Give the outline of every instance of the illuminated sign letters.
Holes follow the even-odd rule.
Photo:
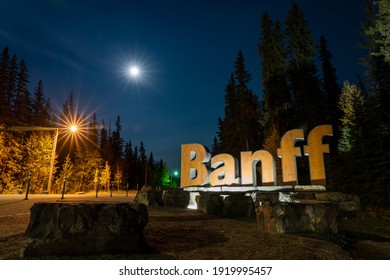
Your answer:
[[[228,154],[220,154],[212,157],[209,151],[201,144],[182,144],[181,183],[181,187],[199,186],[210,184],[211,186],[230,185],[257,185],[256,178],[256,165],[260,160],[261,166],[262,185],[275,185],[277,184],[275,159],[270,152],[263,150],[259,150],[254,152],[248,151],[244,151],[240,153],[240,166],[237,159]],[[309,157],[310,180],[313,185],[325,185],[325,174],[324,153],[330,153],[329,145],[322,142],[324,136],[333,136],[332,125],[320,125],[311,130],[308,135],[307,144],[303,147],[304,155]],[[297,185],[298,181],[296,161],[296,157],[302,157],[301,147],[296,147],[296,142],[304,140],[304,133],[302,129],[294,129],[285,133],[281,139],[280,148],[277,149],[277,155],[281,160],[283,179],[283,184]]]

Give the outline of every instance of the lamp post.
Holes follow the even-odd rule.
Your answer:
[[[171,185],[176,187],[176,178],[179,174],[180,173],[176,170],[175,169],[171,175],[171,181],[172,181]]]

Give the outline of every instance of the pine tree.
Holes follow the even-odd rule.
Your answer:
[[[134,166],[135,164],[133,160],[133,153],[132,144],[130,140],[125,143],[124,156],[124,168],[123,166],[124,174],[124,179],[127,185],[128,183],[130,187],[135,185],[134,176],[134,171],[135,173]]]
[[[109,144],[108,133],[103,119],[102,122],[100,133],[100,139],[99,146],[100,146],[99,150],[103,161],[107,161],[109,159],[108,156],[108,142]]]
[[[139,173],[141,176],[139,183],[139,184],[143,186],[148,186],[144,184],[147,184],[147,159],[146,152],[143,141],[140,142],[139,153],[139,169],[140,167]]]
[[[224,119],[218,118],[218,125],[219,129],[218,134],[219,139],[219,146],[217,150],[227,153],[232,154],[237,152],[236,145],[238,142],[239,137],[235,130],[238,126],[238,122],[239,116],[238,107],[239,105],[238,96],[236,93],[236,87],[234,79],[233,74],[232,74],[228,83],[225,89],[225,100]]]
[[[38,126],[48,126],[50,118],[47,106],[47,102],[45,99],[43,92],[43,84],[41,80],[39,80],[34,92],[34,98],[32,102],[32,124]]]
[[[287,58],[287,52],[284,45],[284,36],[279,22],[277,20],[274,24],[270,19],[268,13],[264,13],[262,19],[260,42],[258,45],[258,52],[262,59],[262,84],[264,92],[265,114],[264,112],[266,118],[265,123],[266,128],[271,122],[277,122],[279,127],[283,132],[293,128],[294,124],[291,95],[287,82],[287,67],[288,63]]]
[[[5,47],[0,57],[0,124],[5,124],[9,122],[10,115],[9,114],[9,110],[11,103],[11,97],[7,89],[9,82],[9,78],[10,80],[9,74],[10,56],[8,47]]]
[[[92,117],[92,119],[89,123],[87,130],[87,132],[88,148],[92,150],[97,151],[99,147],[99,134],[98,129],[99,127],[96,114],[95,112]]]
[[[156,168],[153,153],[154,152],[150,152],[148,159],[147,166],[147,185],[155,186],[157,185],[156,174]]]
[[[379,56],[383,56],[384,60],[390,64],[390,2],[387,0],[379,0],[373,3],[376,4],[375,14],[375,18],[372,25],[366,30],[365,34],[373,37],[375,42],[377,45],[377,50],[373,50],[372,55]]]
[[[340,97],[339,103],[339,107],[342,112],[341,122],[342,126],[342,136],[340,140],[339,151],[342,152],[350,152],[360,146],[361,138],[362,123],[364,119],[364,98],[361,93],[355,85],[349,83],[349,81],[345,81]]]
[[[320,47],[319,47],[322,70],[322,79],[321,83],[324,97],[325,120],[333,126],[333,140],[332,138],[333,147],[337,146],[338,140],[340,136],[339,128],[341,124],[340,122],[341,112],[337,102],[339,102],[341,89],[338,83],[338,79],[336,74],[336,70],[333,65],[331,59],[332,59],[332,55],[328,49],[327,43],[325,37],[321,35],[320,40]],[[331,150],[335,150],[334,148]]]
[[[21,165],[23,157],[22,148],[16,137],[12,134],[4,130],[4,126],[0,124],[0,184],[0,193],[5,193],[13,191],[17,187],[23,187],[22,184],[26,182],[27,176],[21,176],[21,181],[18,181],[18,177],[22,172],[22,167]]]
[[[107,191],[110,189],[111,177],[111,168],[107,160],[105,163],[105,165],[100,175],[100,182],[103,189],[103,191]]]
[[[384,1],[375,2],[376,6],[372,4],[370,0],[365,0],[366,16],[365,21],[363,24],[363,31],[365,42],[364,47],[368,50],[368,54],[363,61],[368,70],[366,71],[367,83],[364,85],[367,96],[367,124],[365,131],[369,136],[367,140],[371,142],[367,146],[370,155],[375,155],[369,165],[370,172],[375,178],[370,180],[375,186],[376,191],[372,190],[371,194],[376,193],[376,197],[385,198],[383,204],[390,205],[390,166],[388,158],[390,151],[390,139],[388,136],[390,132],[390,64],[386,59],[386,49],[388,50],[388,45],[386,46],[386,41],[389,37],[386,29],[379,30],[379,26],[385,23],[389,18],[388,10],[390,6]],[[379,203],[374,201],[379,199],[373,199],[372,203]]]
[[[39,131],[31,133],[31,134],[26,144],[27,156],[24,164],[24,170],[26,175],[30,171],[32,171],[31,188],[30,187],[31,192],[38,192],[46,190],[48,181],[52,157],[52,151],[53,143],[52,134],[45,131],[43,132]],[[56,171],[56,159],[55,157],[54,168],[53,173],[57,172]]]
[[[158,175],[159,181],[157,185],[160,186],[164,187],[169,186],[171,179],[170,181],[169,174],[169,170],[167,166],[163,161],[162,158],[159,162],[158,167]]]
[[[24,60],[21,60],[19,64],[19,70],[17,78],[16,92],[15,99],[13,106],[13,113],[12,117],[18,125],[27,125],[31,124],[32,110],[32,106],[30,94],[28,88],[29,78],[27,66]]]
[[[118,167],[117,167],[115,172],[114,179],[115,186],[116,186],[118,190],[119,192],[119,189],[123,187],[123,174],[122,170]]]
[[[240,151],[249,150],[258,150],[261,146],[261,140],[263,136],[263,130],[260,122],[261,118],[260,103],[257,96],[247,87],[252,78],[250,74],[245,68],[243,55],[241,50],[240,50],[235,62],[233,74],[231,76],[225,91],[225,116],[223,120],[221,119],[219,123],[220,131],[217,133],[220,138],[220,149],[224,152],[229,153],[238,158]]]
[[[299,125],[309,130],[315,126],[321,124],[323,120],[322,103],[323,99],[320,88],[320,83],[317,77],[317,69],[314,60],[316,56],[316,45],[314,44],[307,20],[304,17],[303,11],[294,3],[291,7],[287,15],[285,25],[285,34],[287,41],[287,48],[289,59],[289,83],[295,103],[296,119]]]
[[[138,190],[138,187],[143,185],[142,178],[143,178],[141,172],[142,174],[142,171],[140,159],[138,150],[138,146],[135,146],[133,156],[134,172],[133,177],[134,175],[134,181],[137,188]]]
[[[120,117],[118,114],[115,124],[115,130],[112,134],[111,138],[110,139],[111,152],[110,165],[111,165],[113,169],[112,171],[114,175],[116,171],[116,168],[122,168],[123,150],[123,144],[124,142],[121,136],[121,128]]]
[[[74,190],[74,177],[73,175],[75,171],[75,168],[69,155],[67,155],[64,162],[61,167],[61,170],[57,177],[54,186],[55,187],[51,190],[55,193],[60,193],[62,190],[64,178],[66,178],[66,181],[67,189]]]

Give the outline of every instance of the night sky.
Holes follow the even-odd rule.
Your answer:
[[[217,118],[223,117],[225,88],[239,50],[243,51],[246,68],[252,75],[251,89],[261,97],[260,61],[256,46],[259,40],[261,15],[267,10],[273,20],[279,19],[283,22],[292,2],[288,0],[146,0],[103,1],[99,0],[84,1],[68,0],[0,0],[0,48],[9,47],[11,53],[26,61],[29,70],[31,94],[39,80],[43,81],[45,96],[50,98],[52,107],[58,112],[72,91],[78,104],[78,111],[87,113],[96,112],[100,123],[102,119],[114,129],[115,119],[120,115],[122,127],[121,134],[125,141],[132,140],[133,147],[143,141],[148,154],[152,151],[156,160],[163,159],[172,169],[180,165],[181,143],[200,143],[210,148],[217,129]],[[363,74],[364,69],[359,65],[359,59],[366,55],[366,51],[357,47],[362,41],[360,25],[363,18],[363,0],[297,0],[297,4],[304,12],[313,33],[313,38],[318,44],[320,35],[326,36],[340,83],[346,79],[355,82],[357,74]],[[130,78],[127,71],[130,65],[138,65],[141,72],[138,78]]]

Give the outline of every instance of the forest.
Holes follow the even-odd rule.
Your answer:
[[[102,119],[99,125],[96,114],[80,115],[74,102],[72,93],[64,102],[62,111],[58,113],[54,112],[50,105],[50,100],[44,96],[43,82],[39,80],[32,95],[28,89],[29,79],[27,66],[23,59],[18,60],[16,55],[11,55],[9,50],[6,46],[2,52],[0,59],[0,92],[1,96],[0,111],[0,193],[12,193],[16,191],[25,191],[29,181],[30,193],[39,193],[43,192],[60,193],[65,179],[67,192],[86,192],[95,191],[97,187],[101,191],[132,189],[140,188],[145,185],[177,187],[176,181],[170,179],[168,167],[162,160],[156,161],[151,151],[148,156],[142,140],[139,146],[132,146],[131,140],[125,141],[121,136],[121,128],[120,115],[116,119],[115,128],[107,127]],[[74,124],[78,130],[73,132],[69,128]],[[50,174],[55,174],[54,178],[50,178]]]
[[[364,0],[365,12],[361,33],[364,38],[367,57],[361,58],[366,70],[363,76],[356,76],[356,82],[346,80],[339,83],[326,38],[322,36],[315,41],[303,11],[295,3],[291,6],[283,23],[277,20],[272,20],[272,16],[266,12],[262,14],[259,40],[257,47],[261,62],[262,98],[258,97],[248,85],[252,77],[245,67],[243,51],[239,52],[236,58],[233,71],[225,88],[225,101],[224,116],[218,119],[218,130],[212,146],[213,154],[227,153],[239,158],[241,151],[253,151],[264,149],[272,153],[276,161],[278,184],[282,184],[281,177],[281,163],[277,156],[277,151],[281,136],[289,130],[299,128],[304,130],[306,134],[317,125],[331,124],[333,128],[333,136],[323,141],[328,141],[331,153],[325,157],[326,164],[327,190],[358,194],[363,205],[388,206],[390,201],[389,172],[390,144],[390,9],[390,2],[384,0],[375,2]],[[306,156],[296,158],[300,185],[310,184],[308,161]],[[302,143],[295,144],[300,147],[303,155]],[[257,165],[258,173],[262,170]]]
[[[252,78],[245,66],[244,52],[239,51],[225,89],[224,115],[217,120],[217,131],[212,147],[212,154],[227,153],[239,158],[239,151],[268,150],[277,159],[277,149],[282,135],[290,129],[302,128],[306,133],[318,125],[329,124],[333,125],[333,137],[327,138],[332,152],[326,155],[327,189],[359,194],[363,205],[388,206],[390,201],[389,170],[390,142],[389,132],[390,128],[390,3],[386,0],[373,1],[361,0],[365,5],[365,17],[362,21],[361,33],[364,38],[367,57],[361,58],[366,70],[364,74],[356,76],[356,81],[339,81],[327,40],[324,36],[314,39],[303,10],[295,4],[291,6],[283,22],[276,20],[266,11],[261,15],[257,48],[261,70],[262,94],[256,95],[248,85]],[[147,155],[143,142],[136,146],[121,137],[121,119],[118,115],[113,128],[98,120],[96,114],[78,115],[72,94],[64,101],[62,112],[54,112],[50,106],[50,100],[45,97],[43,82],[39,80],[32,94],[28,90],[29,80],[27,65],[23,59],[19,59],[5,46],[0,57],[0,193],[8,193],[25,188],[27,181],[31,180],[31,191],[36,193],[44,191],[60,192],[62,181],[66,178],[68,192],[83,192],[94,191],[98,185],[103,190],[109,190],[112,186],[119,189],[140,187],[144,185],[177,187],[177,182],[170,173],[163,160],[155,160],[152,151]],[[307,157],[303,156],[297,159],[299,184],[309,184]],[[51,190],[47,189],[51,165],[55,174]],[[73,133],[66,128],[76,121],[81,129]],[[278,184],[281,183],[280,159],[277,161]],[[58,142],[54,158],[52,154],[54,142]]]

